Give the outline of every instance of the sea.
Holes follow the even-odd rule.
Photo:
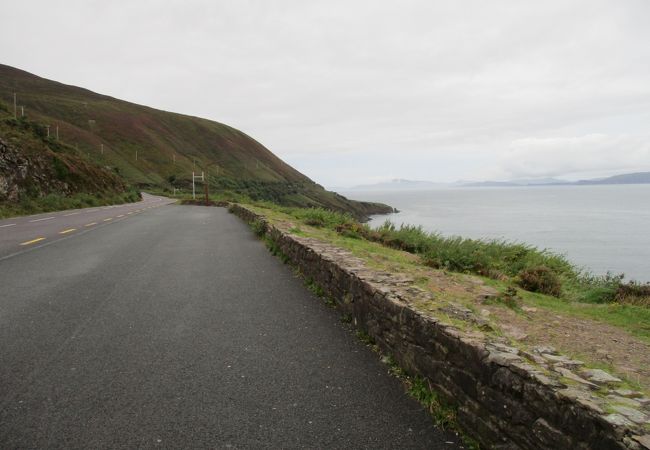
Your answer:
[[[420,225],[426,230],[444,235],[486,239],[499,239],[530,244],[565,256],[579,268],[596,275],[625,273],[625,279],[650,283],[650,184],[640,185],[535,186],[517,187],[458,187],[429,190],[361,191],[340,192],[351,199],[386,203],[398,209],[399,213],[371,217],[370,225],[376,227],[389,220],[397,225],[404,224]]]

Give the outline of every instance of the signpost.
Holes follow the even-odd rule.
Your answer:
[[[205,181],[204,172],[201,172],[201,175],[195,175],[195,172],[192,172],[192,187],[193,199],[196,199],[195,181],[198,180],[204,183],[205,185]],[[207,184],[206,186],[206,193],[207,191]]]

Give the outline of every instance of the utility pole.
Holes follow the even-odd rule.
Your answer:
[[[24,106],[21,106],[21,117],[24,117]]]
[[[59,138],[59,127],[60,126],[56,125],[56,139],[58,142]]]
[[[47,137],[49,140],[50,134],[50,125],[45,125],[45,126],[47,130]]]

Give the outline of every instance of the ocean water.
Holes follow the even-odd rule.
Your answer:
[[[650,185],[600,185],[588,186],[501,187],[497,188],[450,188],[422,191],[353,191],[341,193],[352,199],[384,202],[398,209],[399,213],[372,217],[370,226],[377,226],[389,219],[398,225],[402,223],[420,225],[425,229],[443,234],[475,238],[498,238],[530,244],[562,254],[575,264],[595,274],[624,273],[627,278],[650,283]]]

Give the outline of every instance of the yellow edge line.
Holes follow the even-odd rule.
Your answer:
[[[58,233],[61,234],[66,234],[72,232],[76,230],[75,228],[70,228],[72,229],[67,229],[60,232]]]
[[[86,224],[85,227],[89,227],[97,224],[97,222],[91,222],[93,223]]]
[[[34,243],[39,242],[46,239],[47,238],[41,237],[28,241],[24,242],[20,244],[21,246],[33,244]]]

